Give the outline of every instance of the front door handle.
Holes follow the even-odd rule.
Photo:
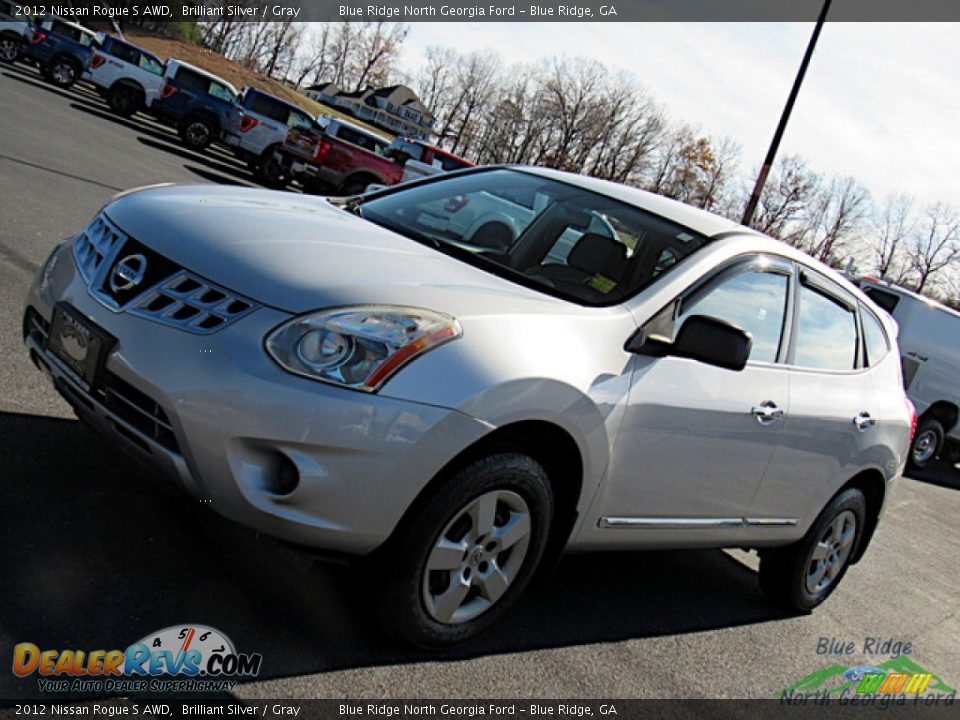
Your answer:
[[[859,431],[864,432],[868,430],[876,424],[876,420],[870,416],[868,412],[864,411],[853,418],[853,422]]]
[[[761,425],[767,425],[771,424],[784,416],[784,411],[778,407],[773,401],[765,401],[752,407],[751,413]]]

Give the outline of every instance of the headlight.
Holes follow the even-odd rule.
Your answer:
[[[462,331],[458,322],[450,316],[417,308],[389,306],[364,306],[332,309],[308,314],[284,323],[267,335],[266,348],[272,358],[287,371],[314,379],[366,391],[375,391],[403,365],[434,347],[461,336]]]

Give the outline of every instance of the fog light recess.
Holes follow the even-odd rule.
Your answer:
[[[288,495],[296,489],[300,481],[300,475],[299,470],[295,463],[288,457],[280,452],[277,457],[279,461],[276,473],[273,479],[271,490],[276,494],[281,495]]]

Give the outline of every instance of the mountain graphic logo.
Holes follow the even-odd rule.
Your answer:
[[[943,694],[956,693],[955,689],[937,675],[928,671],[906,656],[900,656],[879,664],[848,667],[835,664],[812,673],[802,678],[784,690],[782,694],[803,693],[821,693],[827,696],[838,695],[846,690],[852,694],[919,694],[925,692],[935,692]]]

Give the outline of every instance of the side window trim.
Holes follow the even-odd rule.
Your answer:
[[[884,358],[891,350],[892,346],[890,338],[882,321],[868,308],[862,303],[858,303],[862,341],[864,367],[873,367],[875,361],[878,362]],[[871,357],[867,342],[865,326],[866,318],[870,318],[878,328],[884,345],[883,351],[879,357],[875,358]]]
[[[800,310],[799,295],[801,287],[805,287],[853,313],[855,323],[856,341],[854,366],[848,370],[829,369],[796,365],[796,332],[791,332],[790,342],[786,365],[792,369],[831,374],[850,374],[865,370],[864,335],[859,310],[859,302],[850,294],[812,269],[797,263],[793,296],[799,300],[794,305],[791,320],[791,328],[799,328],[799,316]]]
[[[732,258],[714,269],[707,275],[699,279],[685,289],[667,303],[644,323],[643,328],[655,336],[666,336],[665,326],[669,325],[671,333],[675,328],[675,323],[683,311],[684,304],[707,293],[720,284],[738,275],[751,272],[764,272],[783,276],[788,278],[784,315],[779,346],[774,364],[780,365],[787,364],[788,352],[792,349],[793,332],[796,308],[796,276],[795,263],[791,260],[781,256],[766,253],[752,253]],[[772,363],[747,360],[749,365],[768,366]],[[670,336],[664,338],[669,342]]]

